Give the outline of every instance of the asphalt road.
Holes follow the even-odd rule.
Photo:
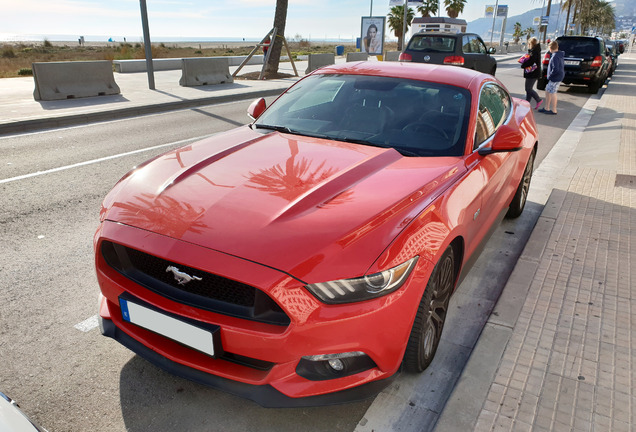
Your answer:
[[[243,431],[247,430],[298,431],[353,431],[372,401],[332,407],[281,410],[262,408],[253,403],[164,373],[110,339],[102,337],[95,325],[98,289],[93,268],[92,237],[97,226],[100,202],[114,183],[132,167],[157,154],[247,122],[245,111],[250,101],[244,101],[137,118],[0,138],[0,390],[13,397],[32,418],[52,432],[65,431]],[[558,116],[536,115],[540,130],[539,163],[590,96],[582,89],[561,89]],[[519,66],[512,61],[499,64],[497,75],[515,96],[523,97],[523,81]],[[501,240],[516,228],[507,222],[483,253],[485,257],[501,254]],[[522,247],[532,227],[527,221],[522,234],[514,247]],[[476,271],[493,271],[493,267],[477,266]]]

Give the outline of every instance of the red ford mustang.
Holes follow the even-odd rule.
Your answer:
[[[325,67],[297,82],[266,109],[264,99],[253,102],[248,111],[255,122],[162,155],[130,171],[105,198],[94,240],[97,276],[102,292],[99,314],[102,332],[153,363],[177,375],[246,397],[266,406],[306,406],[356,400],[376,394],[402,369],[421,372],[431,363],[440,339],[450,297],[475,251],[504,212],[512,218],[522,213],[529,188],[538,135],[533,115],[527,102],[512,98],[497,78],[462,68],[385,62],[362,62]]]

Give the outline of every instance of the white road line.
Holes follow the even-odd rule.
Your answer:
[[[88,332],[93,329],[97,327],[98,327],[98,319],[97,315],[94,315],[89,318],[75,325],[74,328],[75,328],[83,332]]]
[[[109,156],[102,158],[87,161],[65,166],[37,172],[0,180],[0,184],[8,183],[16,181],[53,173],[98,163],[131,155],[161,148],[171,146],[177,146],[185,143],[199,140],[207,137],[211,135],[203,135],[205,136],[196,137],[174,142],[168,143],[146,148]]]

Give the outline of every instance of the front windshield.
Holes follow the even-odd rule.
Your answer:
[[[302,80],[283,95],[254,123],[254,127],[266,130],[272,129],[297,134],[383,147],[392,147],[405,156],[463,156],[470,104],[470,94],[466,89],[422,81],[372,76],[350,75],[318,74]]]

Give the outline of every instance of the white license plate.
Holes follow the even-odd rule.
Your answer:
[[[185,345],[207,354],[211,356],[215,356],[215,349],[214,334],[218,332],[219,326],[211,326],[211,329],[205,329],[165,314],[127,299],[120,297],[119,301],[123,319],[128,322],[132,323]]]
[[[580,63],[580,61],[576,60],[565,60],[564,63],[565,65],[578,66]]]

